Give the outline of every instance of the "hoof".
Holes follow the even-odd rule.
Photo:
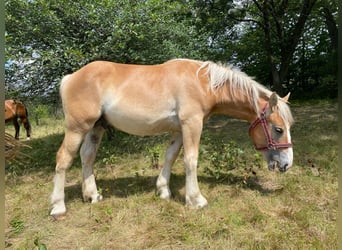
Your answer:
[[[166,200],[170,200],[171,198],[171,191],[167,188],[159,188],[156,192],[156,193],[161,199]]]
[[[66,209],[64,204],[62,205],[57,206],[56,204],[55,204],[52,209],[50,213],[51,216],[56,220],[61,220],[65,219],[66,215]]]
[[[61,221],[65,219],[66,217],[66,213],[62,214],[50,214],[51,217],[56,221]]]
[[[102,200],[103,198],[103,196],[98,194],[99,195],[97,195],[93,198],[91,199],[91,203],[96,203]]]
[[[102,200],[103,198],[103,196],[99,194],[94,194],[96,195],[88,196],[84,196],[83,198],[84,202],[96,203]]]
[[[208,204],[207,200],[201,195],[196,196],[198,197],[186,197],[186,207],[197,209],[200,209],[206,207]]]

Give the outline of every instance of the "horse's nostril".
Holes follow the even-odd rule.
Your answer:
[[[288,168],[288,164],[285,164],[283,167],[279,167],[280,172],[286,172],[287,168]]]
[[[274,161],[270,161],[268,165],[268,169],[271,171],[274,171],[276,166],[276,162]]]

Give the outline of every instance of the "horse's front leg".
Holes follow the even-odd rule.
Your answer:
[[[197,169],[199,146],[200,140],[203,124],[203,120],[199,118],[194,118],[183,123],[182,130],[183,135],[184,155],[184,161],[186,173],[186,205],[192,207],[197,208],[201,208],[207,205],[207,200],[203,196],[200,191],[198,184],[197,175]]]
[[[97,126],[90,130],[87,134],[83,143],[81,147],[80,153],[82,165],[82,189],[83,197],[84,201],[90,201],[91,203],[95,203],[102,200],[102,195],[98,193],[97,186],[96,187],[95,177],[93,173],[93,166],[98,148],[105,130],[102,126]]]
[[[29,121],[28,118],[23,118],[22,121],[24,125],[24,127],[26,130],[27,140],[30,140],[31,130],[31,126]]]
[[[172,136],[172,137],[169,145],[166,152],[165,161],[162,169],[157,180],[156,186],[157,188],[157,194],[163,199],[167,199],[167,200],[171,198],[171,192],[169,187],[169,183],[171,172],[171,168],[175,161],[179,153],[180,149],[182,145],[182,135],[181,133],[177,133]]]

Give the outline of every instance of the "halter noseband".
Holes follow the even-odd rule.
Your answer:
[[[251,135],[252,130],[260,123],[261,123],[265,136],[267,143],[267,145],[265,146],[258,147],[255,143],[254,145],[256,150],[264,151],[267,150],[271,150],[282,149],[292,147],[292,143],[278,143],[275,141],[273,139],[269,132],[268,127],[266,116],[266,110],[268,106],[268,103],[266,103],[260,115],[260,117],[257,117],[255,121],[250,125],[249,131],[249,135]]]

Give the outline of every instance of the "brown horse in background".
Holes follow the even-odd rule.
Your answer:
[[[5,123],[12,121],[15,128],[15,139],[19,140],[19,136],[20,126],[19,121],[23,123],[26,130],[28,141],[30,138],[31,130],[31,126],[28,117],[28,112],[26,106],[21,102],[17,100],[16,100],[8,99],[10,100],[5,100]]]

